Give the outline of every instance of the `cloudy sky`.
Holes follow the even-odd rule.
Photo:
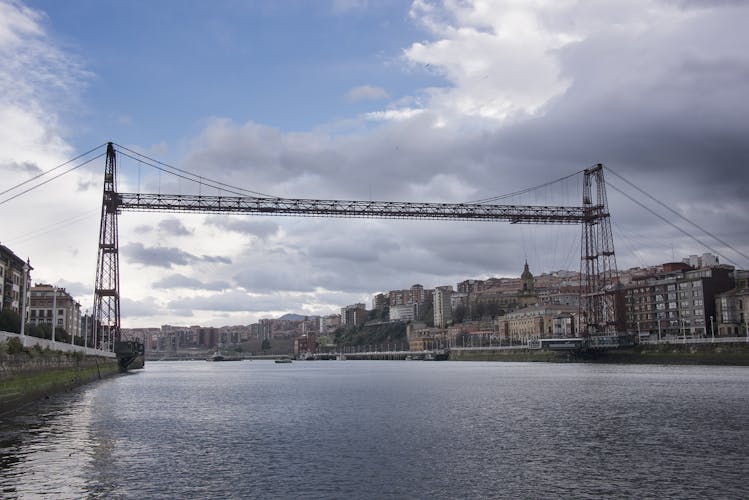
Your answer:
[[[618,268],[652,265],[707,251],[718,252],[724,261],[749,269],[749,172],[749,37],[745,24],[749,8],[741,1],[651,0],[588,2],[565,0],[403,0],[237,1],[0,0],[0,191],[4,191],[104,142],[112,141],[209,179],[272,195],[292,197],[463,202],[500,196],[567,176],[599,162],[606,164]],[[245,324],[286,313],[327,314],[356,301],[370,302],[373,293],[420,284],[430,288],[472,278],[519,275],[526,258],[534,273],[579,268],[579,227],[513,226],[507,224],[124,213],[119,219],[123,327],[195,324],[210,325]],[[87,309],[92,301],[104,160],[98,160],[16,199],[17,189],[0,195],[0,241],[33,264],[32,279],[66,286]],[[120,191],[219,194],[121,157]],[[503,199],[499,203],[579,205],[581,181],[579,174],[548,187]],[[620,175],[718,238],[707,236],[612,174]],[[699,243],[629,199],[634,198],[699,239]]]

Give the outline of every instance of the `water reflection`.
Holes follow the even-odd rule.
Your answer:
[[[217,497],[309,498],[604,497],[746,497],[745,475],[749,437],[744,427],[749,406],[749,371],[745,368],[526,364],[522,363],[310,362],[281,365],[253,361],[238,363],[151,363],[144,372],[108,380],[41,404],[0,424],[0,485],[3,497],[49,495],[55,498],[194,498]]]

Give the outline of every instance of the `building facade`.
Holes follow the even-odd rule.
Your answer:
[[[435,288],[433,296],[434,324],[436,328],[446,328],[452,321],[452,315],[451,298],[453,291],[452,286],[443,286]]]
[[[706,268],[694,269],[683,263],[663,264],[663,271],[644,276],[636,277],[624,287],[624,313],[625,327],[627,331],[655,337],[704,337],[710,335],[716,324],[716,296],[733,288],[734,284],[732,268],[720,265]]]
[[[341,322],[342,326],[358,326],[365,323],[367,316],[366,306],[362,303],[358,303],[341,308]]]
[[[501,336],[513,342],[524,342],[542,338],[565,337],[574,337],[576,329],[576,320],[578,312],[578,307],[566,305],[554,305],[546,304],[526,307],[509,313],[498,319],[498,326]]]
[[[23,316],[22,311],[22,307],[28,308],[30,297],[31,280],[30,275],[32,268],[29,262],[24,260],[19,257],[6,246],[0,244],[0,310],[10,310]]]
[[[715,319],[717,331],[716,334],[720,336],[747,336],[749,339],[749,270],[735,270],[734,275],[735,287],[731,290],[721,293],[716,296],[715,304],[716,308]]]
[[[81,337],[81,310],[80,305],[65,289],[46,284],[35,284],[30,291],[29,316],[28,323],[37,325],[46,324],[64,329],[67,334],[76,337]]]

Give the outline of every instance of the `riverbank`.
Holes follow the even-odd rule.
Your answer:
[[[726,365],[749,366],[749,343],[736,344],[656,344],[650,345],[642,344],[632,348],[604,351],[564,352],[535,349],[531,350],[489,350],[451,351],[449,359],[459,361],[496,361],[519,362],[581,362],[602,363],[704,365]]]
[[[12,342],[1,342],[0,347],[0,414],[8,413],[32,401],[48,397],[56,393],[68,391],[81,385],[117,374],[119,370],[116,358],[89,356],[77,352],[67,353],[38,347],[24,348],[17,346]]]

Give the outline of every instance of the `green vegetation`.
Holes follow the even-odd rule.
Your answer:
[[[4,331],[8,332],[19,333],[20,331],[21,322],[20,315],[9,309],[5,309],[0,312],[0,331]]]
[[[64,390],[69,390],[74,387],[118,372],[119,368],[116,359],[87,357],[81,352],[66,353],[36,346],[24,348],[18,338],[12,338],[4,342],[0,342],[0,410],[10,410],[23,403]]]
[[[0,311],[0,331],[16,333],[20,333],[21,322],[21,318],[19,314],[9,309]],[[32,324],[26,323],[24,332],[27,336],[46,339],[52,339],[52,324]],[[58,327],[55,330],[55,340],[66,343],[70,341],[70,336],[64,328]],[[83,345],[83,339],[77,336],[74,340],[77,345]]]
[[[643,345],[628,349],[602,351],[566,352],[539,350],[497,350],[451,351],[450,360],[471,361],[502,361],[525,362],[529,361],[548,362],[577,362],[600,363],[710,365],[728,365],[749,366],[749,344],[700,344],[694,345],[663,344],[659,345]]]
[[[389,344],[406,343],[406,324],[401,322],[394,322],[390,323],[379,323],[370,325],[354,326],[347,328],[338,328],[333,335],[333,340],[336,346],[340,347],[345,346],[384,345]]]

